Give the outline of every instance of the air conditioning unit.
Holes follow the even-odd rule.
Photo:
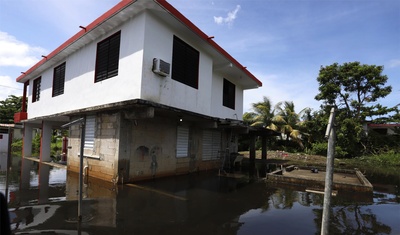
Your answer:
[[[168,76],[170,73],[170,64],[158,58],[154,58],[153,61],[153,66],[152,71],[157,74],[161,76]]]

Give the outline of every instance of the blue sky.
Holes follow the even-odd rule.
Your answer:
[[[293,101],[297,111],[307,107],[317,110],[321,103],[313,98],[318,94],[318,84],[316,80],[321,66],[326,66],[336,62],[340,63],[358,61],[364,64],[384,65],[384,74],[390,77],[387,84],[393,87],[392,93],[378,102],[389,107],[400,103],[400,1],[395,0],[243,0],[168,0],[171,4],[208,35],[214,36],[214,40],[264,83],[262,88],[245,91],[244,111],[251,111],[251,103],[261,101],[263,96],[269,97],[274,104],[283,101]],[[80,30],[79,25],[85,26],[120,1],[116,0],[71,0],[65,1],[43,0],[0,0],[0,100],[4,100],[9,94],[22,95],[22,85],[15,82],[16,78],[39,60]]]

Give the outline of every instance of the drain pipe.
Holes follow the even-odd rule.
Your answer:
[[[84,117],[82,122],[80,126],[81,128],[81,133],[80,160],[79,179],[79,198],[78,205],[79,203],[78,210],[78,221],[81,222],[82,222],[82,199],[83,181],[83,163],[84,149],[85,135],[85,131],[86,117]]]

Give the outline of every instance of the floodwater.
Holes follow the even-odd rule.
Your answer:
[[[306,192],[304,187],[272,184],[261,180],[251,181],[246,177],[238,177],[233,178],[219,176],[213,171],[173,177],[133,184],[128,184],[115,186],[108,182],[92,180],[85,181],[82,208],[82,222],[77,224],[78,203],[77,202],[78,176],[63,169],[48,167],[48,183],[40,181],[37,162],[31,168],[29,187],[25,189],[20,189],[19,167],[14,167],[9,177],[8,197],[11,223],[11,228],[15,234],[183,234],[252,234],[319,234],[322,220],[323,195]],[[400,196],[398,180],[394,183],[376,184],[372,181],[375,190],[373,194],[359,194],[352,192],[338,192],[337,196],[332,198],[330,226],[330,234],[400,234]],[[0,192],[5,193],[5,173],[0,173]]]

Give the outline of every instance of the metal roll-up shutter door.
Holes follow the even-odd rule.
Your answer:
[[[177,147],[176,154],[177,158],[184,157],[188,157],[189,139],[189,128],[185,127],[178,126],[177,131]]]
[[[202,154],[202,161],[209,160],[212,158],[212,145],[213,135],[212,131],[206,130],[204,130],[203,133]]]
[[[218,151],[220,150],[221,142],[221,133],[217,131],[214,131],[206,130],[204,131],[203,132],[203,160],[210,160],[218,158]]]
[[[212,158],[219,158],[219,152],[221,149],[221,132],[217,131],[213,131],[213,135],[212,150]]]

